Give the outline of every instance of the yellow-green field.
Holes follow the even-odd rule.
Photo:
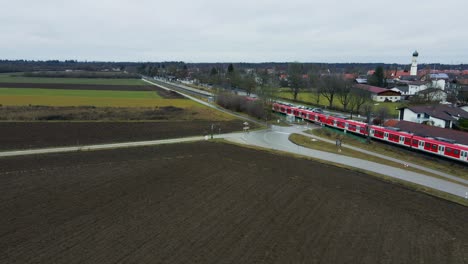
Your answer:
[[[148,85],[140,79],[122,79],[100,78],[58,78],[36,77],[13,76],[4,74],[0,76],[0,82],[7,83],[23,83],[52,84],[83,84],[106,85]]]
[[[34,89],[0,88],[0,104],[7,106],[36,105],[53,106],[85,106],[108,107],[137,107],[172,106],[184,108],[197,105],[195,102],[184,99],[163,99],[155,91],[105,91],[83,90],[70,90],[48,89]]]
[[[230,120],[235,119],[234,117],[212,109],[191,100],[185,99],[165,99],[160,97],[156,91],[118,91],[74,90],[23,88],[0,88],[0,105],[5,106],[49,106],[54,107],[85,106],[104,107],[143,108],[166,107],[170,106],[185,109],[184,116],[180,116],[180,120],[190,120],[194,119],[209,120]]]

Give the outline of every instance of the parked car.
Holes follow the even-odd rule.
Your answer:
[[[310,111],[318,113],[323,113],[324,112],[323,109],[319,108],[314,108]]]

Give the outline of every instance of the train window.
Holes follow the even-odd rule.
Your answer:
[[[418,140],[414,139],[412,141],[413,146],[414,145],[418,145]]]
[[[425,148],[430,148],[431,146],[431,144],[429,143],[425,143],[424,147],[425,145]]]
[[[433,150],[436,150],[437,149],[437,145],[435,144],[433,144],[432,147]]]
[[[409,138],[405,138],[405,143],[410,143],[411,140]]]
[[[445,151],[449,153],[452,152],[452,149],[448,147],[447,147]]]
[[[457,155],[461,152],[459,150],[455,150],[452,152],[456,155]]]

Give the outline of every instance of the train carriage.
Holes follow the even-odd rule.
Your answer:
[[[370,132],[370,137],[379,140],[428,153],[464,162],[468,164],[468,146],[457,144],[448,140],[443,140],[439,138],[430,138],[414,135],[410,133],[393,128],[376,126],[374,125],[369,126],[365,123],[357,121],[315,112],[292,106],[294,105],[279,103],[274,103],[271,110],[285,114],[292,114],[297,117],[313,122],[365,136]]]

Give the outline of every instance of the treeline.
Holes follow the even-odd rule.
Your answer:
[[[26,72],[45,71],[64,71],[68,70],[81,71],[102,71],[116,69],[123,71],[132,72],[136,73],[136,68],[142,63],[132,62],[82,62],[74,60],[67,60],[63,61],[55,60],[40,61],[26,60],[0,60],[0,73]]]
[[[220,93],[217,97],[217,104],[225,108],[233,111],[246,113],[251,116],[264,120],[267,118],[270,112],[267,108],[272,109],[266,106],[263,100],[247,100],[245,96],[240,96],[235,94],[229,93]]]
[[[66,72],[60,71],[62,72],[27,72],[22,75],[28,77],[33,77],[56,78],[94,78],[115,79],[141,79],[140,75],[135,73],[113,72],[89,72],[85,71],[71,72]]]

